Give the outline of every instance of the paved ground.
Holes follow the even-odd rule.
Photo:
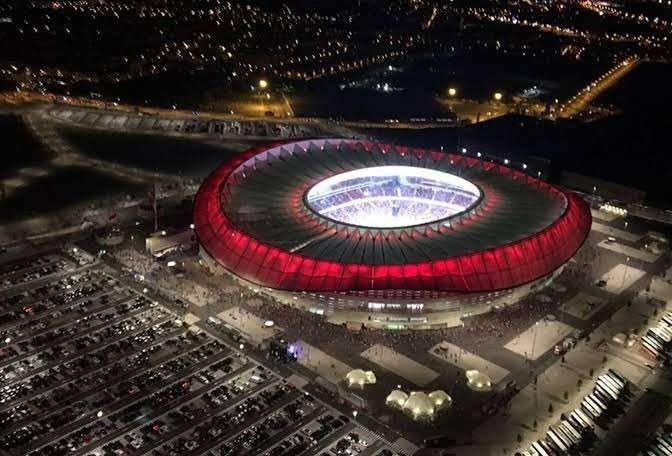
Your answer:
[[[297,344],[299,347],[299,353],[298,362],[303,366],[335,385],[341,382],[345,379],[347,373],[355,368],[344,363],[338,359],[329,355],[317,348],[300,339]]]
[[[596,232],[619,238],[629,242],[637,242],[642,238],[642,234],[635,233],[621,229],[623,225],[619,228],[594,221],[592,222],[592,230],[596,231]],[[596,212],[613,221],[620,220],[621,218],[612,214],[606,213],[603,211],[596,211]]]
[[[586,293],[580,292],[567,301],[562,305],[561,310],[571,316],[583,320],[589,320],[608,303],[605,299],[595,297]]]
[[[240,330],[243,334],[257,345],[274,336],[282,332],[282,328],[265,326],[265,321],[254,314],[246,310],[239,307],[234,307],[223,312],[218,313],[216,317]]]
[[[562,322],[542,320],[538,321],[505,345],[504,348],[523,356],[528,359],[535,360],[550,350],[564,338],[572,332],[574,328]]]
[[[649,263],[656,263],[662,254],[654,254],[654,253],[636,248],[616,242],[610,242],[606,240],[599,243],[598,247],[618,253],[622,255]]]
[[[432,355],[465,371],[470,370],[477,370],[488,375],[494,387],[509,374],[509,371],[491,362],[460,347],[446,341],[442,342],[432,347],[429,351]],[[444,347],[448,347],[447,351]]]
[[[361,353],[361,356],[388,370],[420,387],[425,387],[434,381],[439,375],[437,372],[390,348],[384,345],[376,344]]]
[[[618,264],[601,276],[600,279],[606,281],[605,291],[614,294],[620,294],[631,287],[636,282],[646,275],[646,271],[624,264]]]

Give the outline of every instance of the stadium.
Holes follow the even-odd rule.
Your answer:
[[[321,139],[274,143],[243,152],[217,168],[203,183],[194,202],[194,222],[200,245],[201,263],[212,272],[227,274],[280,301],[328,317],[333,323],[349,323],[385,328],[427,328],[459,325],[462,318],[511,304],[551,283],[584,242],[592,225],[589,207],[578,196],[504,164],[467,155],[400,147],[361,140]]]

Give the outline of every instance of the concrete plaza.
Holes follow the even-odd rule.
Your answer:
[[[603,240],[598,245],[598,247],[645,262],[650,263],[656,262],[661,256],[661,254],[657,254],[616,242],[610,242],[607,240]]]
[[[254,314],[246,310],[239,307],[233,307],[216,315],[218,318],[232,326],[236,327],[240,332],[256,344],[260,344],[265,340],[272,337],[281,332],[281,328],[275,327],[267,327],[264,325],[265,321]]]
[[[580,292],[567,301],[561,306],[561,310],[574,317],[583,320],[589,320],[608,303],[606,300],[593,296],[583,292]]]
[[[488,375],[494,386],[510,373],[509,371],[479,356],[451,343],[444,341],[430,348],[429,353],[433,356],[456,367],[465,371],[470,370],[478,370]],[[447,347],[447,350],[441,347]]]
[[[592,230],[597,232],[633,243],[638,241],[644,236],[642,235],[627,231],[597,222],[593,221],[592,226]]]
[[[607,292],[618,295],[633,285],[633,284],[646,275],[646,272],[640,269],[622,263],[615,266],[611,269],[601,276],[601,280],[605,280],[606,284],[604,288]]]
[[[376,344],[361,353],[361,356],[391,372],[421,387],[426,386],[437,378],[439,374],[433,370],[384,345]]]
[[[298,348],[298,361],[301,365],[314,372],[326,380],[333,384],[337,384],[345,379],[346,376],[353,368],[336,358],[302,340],[297,341]]]
[[[551,349],[574,330],[574,328],[566,324],[556,320],[552,321],[540,320],[506,344],[504,348],[525,357],[525,358],[535,360]]]

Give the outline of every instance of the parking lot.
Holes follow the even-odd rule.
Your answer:
[[[0,455],[152,455],[156,456],[264,454],[268,455],[361,454],[395,454],[385,441],[355,424],[352,418],[344,415],[286,381],[279,373],[198,327],[189,325],[143,289],[136,289],[123,274],[71,245],[0,263],[0,436]]]

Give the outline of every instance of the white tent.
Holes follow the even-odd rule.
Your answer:
[[[467,380],[467,384],[469,388],[475,391],[480,392],[485,392],[490,391],[492,387],[492,383],[490,377],[483,373],[477,370],[469,370],[465,373]]]
[[[436,410],[433,402],[425,392],[412,392],[411,393],[403,408],[405,412],[412,416],[416,420],[420,420],[427,419],[431,420],[434,416]]]
[[[346,380],[350,388],[355,387],[362,388],[368,384],[376,384],[376,379],[375,374],[371,371],[366,371],[359,369],[354,369],[346,374]]]
[[[393,390],[388,396],[386,400],[386,404],[391,407],[396,408],[411,416],[415,421],[433,420],[437,413],[450,407],[452,403],[452,398],[442,390],[437,390],[428,394],[424,392],[411,392],[409,395],[400,390]]]
[[[404,405],[408,399],[408,395],[404,392],[400,390],[394,390],[386,397],[386,405],[400,409],[404,408]]]
[[[433,403],[435,407],[436,411],[437,411],[449,408],[452,404],[452,399],[445,391],[441,390],[437,390],[432,392],[428,395],[430,399]]]

